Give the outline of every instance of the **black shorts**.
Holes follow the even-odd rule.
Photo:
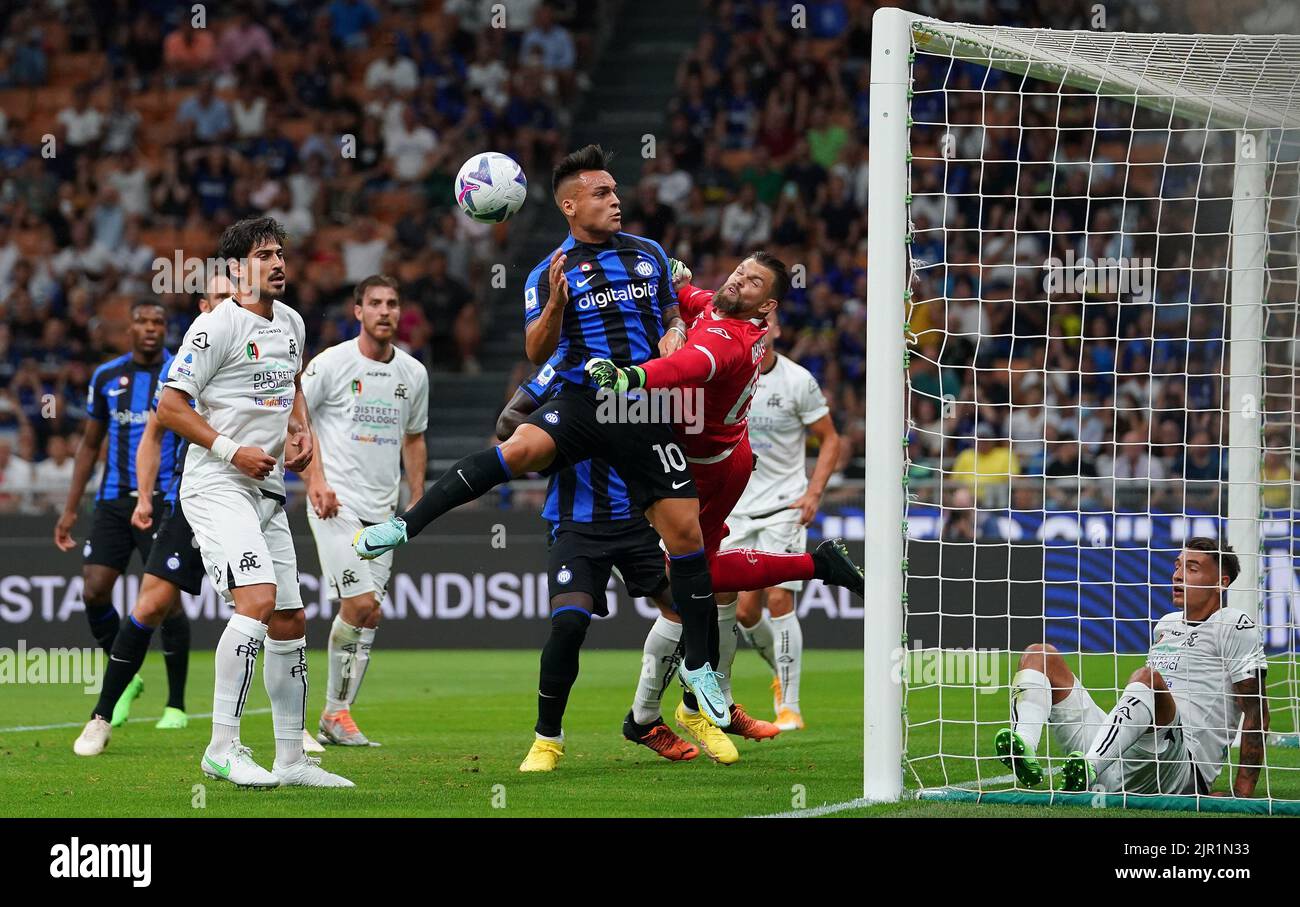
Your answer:
[[[196,539],[178,501],[172,504],[164,504],[161,513],[156,511],[157,529],[153,539],[151,552],[146,562],[144,572],[158,577],[191,594],[199,594],[206,571]]]
[[[635,519],[588,523],[565,522],[552,529],[548,559],[548,589],[551,597],[570,592],[587,593],[593,600],[593,612],[601,617],[608,614],[605,592],[612,570],[616,567],[631,597],[649,597],[659,593],[667,583],[664,555],[659,537],[646,520]]]
[[[132,552],[138,551],[143,562],[148,561],[154,532],[135,528],[130,521],[136,502],[136,497],[123,497],[116,499],[97,502],[94,509],[90,534],[83,548],[83,564],[88,565],[97,565],[109,567],[119,573],[125,572],[130,563]],[[153,508],[155,515],[163,506],[163,494],[154,495]]]
[[[556,461],[541,473],[548,476],[594,457],[614,465],[626,484],[631,502],[643,511],[658,500],[668,498],[694,498],[698,496],[684,453],[675,441],[672,425],[664,423],[627,423],[600,419],[601,405],[595,389],[566,385],[559,393],[532,413],[525,421],[547,431],[557,446]]]

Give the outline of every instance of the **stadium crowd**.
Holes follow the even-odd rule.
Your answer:
[[[132,299],[155,294],[169,309],[168,347],[174,349],[195,314],[196,287],[180,282],[191,258],[208,258],[223,227],[242,217],[269,213],[287,226],[297,267],[285,299],[304,316],[313,352],[356,334],[349,296],[355,281],[382,270],[399,276],[405,301],[399,343],[431,368],[476,372],[487,260],[500,258],[505,234],[459,215],[451,202],[455,169],[474,150],[494,148],[514,155],[525,167],[549,168],[569,121],[567,101],[580,91],[601,11],[592,0],[510,0],[497,6],[468,0],[441,3],[273,0],[201,5],[163,0],[39,0],[28,4],[0,4],[0,330],[0,509],[42,510],[64,494],[93,368],[127,348],[127,313]]]
[[[399,275],[406,300],[399,341],[431,368],[474,371],[482,329],[481,275],[506,236],[457,214],[448,201],[456,166],[475,148],[503,149],[532,173],[564,149],[572,100],[584,89],[600,4],[578,0],[506,2],[506,29],[487,28],[490,4],[445,0],[440,12],[400,2],[259,0],[230,5],[194,29],[188,3],[45,0],[0,15],[0,346],[0,501],[40,507],[39,490],[65,472],[93,366],[123,348],[126,305],[152,287],[154,258],[177,250],[204,258],[220,228],[240,216],[268,212],[285,222],[302,265],[289,289],[317,350],[352,335],[348,291],[359,277],[385,268]],[[1197,135],[1185,132],[1169,145],[1158,127],[1133,131],[1125,109],[1077,99],[1066,105],[1032,103],[985,128],[981,69],[958,64],[947,76],[948,95],[919,93],[914,103],[914,293],[910,455],[919,494],[933,498],[944,474],[948,507],[1006,506],[1014,483],[1019,507],[1112,507],[1119,479],[1123,504],[1215,509],[1225,456],[1224,398],[1226,236],[1169,239],[1220,221],[1231,183],[1230,157],[1201,164]],[[698,286],[715,287],[745,249],[768,247],[796,267],[777,346],[818,377],[845,440],[842,474],[860,477],[865,438],[867,151],[871,1],[808,2],[804,27],[792,28],[787,7],[762,0],[711,0],[696,44],[682,61],[659,152],[624,194],[625,230],[650,236],[692,266]],[[1149,298],[1043,292],[1043,263],[1066,254],[1150,259],[1156,276]],[[1092,3],[994,0],[917,0],[916,10],[941,19],[1087,29]],[[1270,503],[1291,496],[1293,430],[1270,425],[1264,469]],[[1158,25],[1158,4],[1114,4],[1108,30],[1151,31]],[[174,347],[195,312],[190,293],[163,293]],[[938,134],[963,123],[954,159],[936,165]],[[916,84],[940,85],[947,62],[921,56]],[[1094,121],[1108,167],[1087,167]],[[980,204],[979,194],[1017,194],[1016,203]],[[1295,324],[1271,322],[1270,333],[1294,338]],[[1070,478],[1051,487],[1013,476]],[[336,147],[339,136],[356,137],[352,156]]]
[[[915,61],[911,224],[913,275],[909,329],[914,336],[910,365],[910,488],[921,501],[943,505],[952,537],[977,537],[1001,509],[1218,513],[1226,504],[1228,404],[1229,248],[1235,132],[1226,128],[1206,131],[1120,101],[1031,81],[1021,92],[1019,77],[920,51]],[[1261,499],[1266,508],[1290,508],[1294,491],[1296,394],[1295,231],[1282,225],[1297,200],[1294,168],[1282,167],[1273,186],[1276,251],[1290,254],[1275,255],[1266,290]],[[1087,29],[1089,9],[1080,4],[1052,4],[1050,19],[1021,4],[1003,5],[998,24]],[[1115,5],[1108,30],[1153,31],[1158,5]],[[938,3],[934,15],[958,20],[969,3]]]

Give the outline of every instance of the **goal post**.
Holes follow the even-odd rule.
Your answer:
[[[1155,621],[1173,609],[1169,591],[1173,560],[1187,536],[1212,534],[1228,540],[1242,563],[1227,604],[1258,616],[1268,646],[1274,738],[1252,811],[1300,812],[1300,757],[1282,751],[1300,729],[1300,682],[1296,662],[1300,608],[1300,499],[1294,484],[1300,373],[1300,226],[1300,36],[1141,34],[949,24],[893,7],[873,16],[869,120],[866,520],[864,655],[864,797],[869,803],[916,796],[1070,803],[1046,783],[1031,793],[1009,776],[989,746],[994,730],[1009,723],[1010,675],[1029,641],[1057,644],[1105,711],[1145,653]],[[1207,809],[1198,798],[1155,803],[1168,808]],[[1049,772],[1060,764],[1045,735],[1042,749]],[[1094,805],[1136,805],[1131,794]]]

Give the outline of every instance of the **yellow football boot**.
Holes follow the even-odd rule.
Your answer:
[[[726,733],[715,726],[701,713],[690,714],[686,710],[684,704],[679,703],[675,712],[676,723],[699,743],[702,750],[713,760],[722,764],[733,764],[739,760],[739,752]]]
[[[564,745],[549,740],[535,739],[529,752],[518,770],[522,772],[548,772],[554,770],[560,758],[564,756]]]

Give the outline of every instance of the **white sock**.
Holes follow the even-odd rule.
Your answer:
[[[553,742],[562,745],[564,738],[563,732],[561,731],[560,735],[553,737],[543,735],[539,733],[535,733],[535,735],[538,740],[543,740]]]
[[[1117,763],[1124,752],[1143,734],[1150,730],[1154,724],[1154,692],[1148,685],[1138,682],[1132,682],[1125,687],[1116,704],[1107,717],[1107,722],[1095,735],[1085,757],[1092,765],[1099,777]]]
[[[264,684],[271,703],[276,752],[275,764],[286,767],[303,759],[303,736],[308,687],[305,647],[306,639],[302,637],[294,640],[277,640],[268,638],[265,642]]]
[[[774,640],[771,623],[765,611],[761,613],[759,621],[753,627],[747,628],[741,626],[740,630],[750,645],[763,659],[769,666],[775,676],[777,672],[777,665],[773,651],[774,647]]]
[[[245,615],[232,614],[216,647],[211,749],[218,753],[228,750],[239,737],[241,716],[256,670],[257,657],[267,633],[267,625]]]
[[[661,701],[664,691],[675,675],[680,658],[678,651],[682,633],[682,627],[660,615],[656,619],[647,635],[643,648],[642,664],[633,704],[633,720],[641,726],[661,720]]]
[[[339,615],[335,616],[328,639],[328,684],[326,694],[326,712],[333,713],[347,708],[354,697],[353,692],[360,647],[362,629],[346,623]]]
[[[361,628],[360,637],[356,661],[353,672],[353,682],[351,686],[351,693],[348,703],[349,708],[356,700],[369,664],[370,659],[377,628]]]
[[[1022,669],[1015,674],[1012,680],[1012,730],[1021,736],[1027,747],[1036,755],[1044,726],[1048,721],[1052,704],[1052,693],[1049,679],[1044,673],[1031,669]]]
[[[720,650],[718,671],[724,675],[720,683],[727,706],[734,704],[731,676],[738,644],[738,625],[736,617],[737,603],[733,602],[729,605],[718,605],[719,645]]]
[[[776,673],[781,682],[783,700],[782,705],[797,713],[800,711],[799,700],[802,654],[802,631],[794,609],[790,613],[769,619],[774,641],[773,652],[776,662]]]

